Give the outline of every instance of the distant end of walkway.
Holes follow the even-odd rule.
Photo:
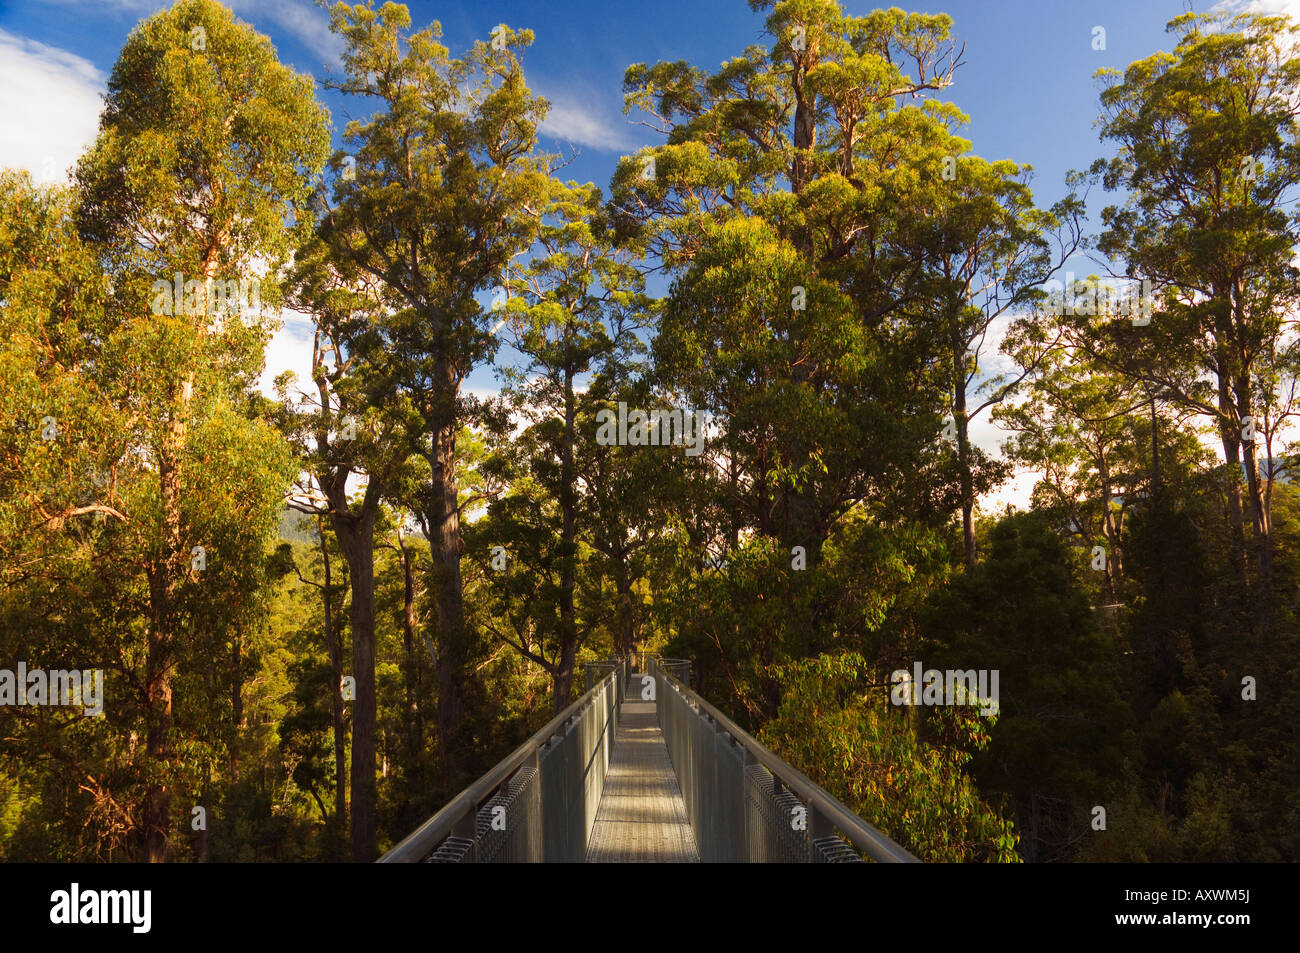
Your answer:
[[[629,699],[623,702],[605,785],[588,845],[587,862],[700,862],[693,831],[688,823],[681,791],[658,723],[655,703]]]

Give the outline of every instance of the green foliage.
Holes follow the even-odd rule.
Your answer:
[[[982,791],[1009,796],[1027,860],[1058,860],[1088,827],[1089,810],[1109,794],[1109,784],[1133,749],[1132,714],[1118,691],[1119,659],[1114,642],[1100,631],[1060,538],[1040,514],[1018,514],[1002,520],[989,533],[987,558],[957,577],[927,605],[922,624],[931,641],[922,657],[928,668],[997,670],[1000,674],[1000,716],[988,744],[971,766]]]
[[[785,690],[778,716],[765,725],[759,740],[923,860],[937,862],[1020,862],[1014,823],[985,802],[964,769],[974,753],[988,745],[991,719],[985,720],[974,711],[957,708],[936,711],[933,740],[919,739],[904,710],[890,706],[888,684],[856,653],[817,656],[776,668]]]
[[[216,0],[180,0],[137,25],[114,64],[98,135],[68,188],[38,188],[26,173],[0,169],[0,665],[105,670],[103,718],[52,705],[0,707],[0,860],[373,860],[581,693],[584,663],[616,653],[658,651],[691,659],[696,687],[794,765],[922,858],[937,861],[1239,861],[1300,859],[1300,489],[1282,478],[1300,358],[1293,204],[1300,187],[1299,63],[1285,17],[1222,13],[1175,18],[1176,47],[1102,76],[1102,137],[1117,148],[1089,176],[1123,195],[1094,243],[1120,272],[1155,281],[1152,320],[1051,308],[1040,285],[1080,244],[1081,198],[1037,208],[1024,163],[980,159],[945,94],[961,60],[950,17],[889,9],[853,17],[834,0],[750,0],[767,34],[713,71],[676,61],[629,66],[622,92],[662,140],[618,164],[608,189],[555,178],[562,163],[536,142],[549,105],[527,87],[521,59],[534,33],[508,28],[456,55],[400,4],[335,4],[329,16],[346,52],[333,89],[368,104],[330,152],[331,120],[308,78],[280,65],[273,47]],[[598,443],[598,414],[616,405],[707,414],[702,451]],[[891,672],[924,667],[999,673],[999,711],[891,703]],[[254,392],[276,308],[290,303],[315,321],[310,382],[281,376],[276,401]],[[1037,475],[1029,513],[979,511],[1014,464]],[[505,341],[516,356],[496,401],[460,393]],[[1004,463],[970,442],[969,422],[987,409],[1011,435]],[[215,312],[203,306],[227,280],[257,281],[257,299]],[[994,375],[984,347],[1003,318],[1012,371]],[[192,806],[207,808],[208,831],[190,828]],[[651,271],[667,278],[662,299],[646,288]]]

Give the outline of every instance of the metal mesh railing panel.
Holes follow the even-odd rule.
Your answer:
[[[383,858],[387,861],[466,862],[582,862],[604,789],[627,671],[626,659],[596,664],[599,680],[581,699],[437,814]],[[516,766],[506,782],[495,781]]]
[[[755,741],[687,687],[682,677],[687,663],[653,659],[650,667],[654,676],[658,718],[702,862],[862,862],[856,843],[878,860],[915,861],[911,855],[850,812],[845,806]],[[855,841],[851,843],[835,831],[846,831]],[[791,785],[806,797],[805,801],[786,786]],[[779,781],[772,771],[779,772],[786,781]]]

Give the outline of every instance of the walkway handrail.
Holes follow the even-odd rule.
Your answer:
[[[671,719],[665,689],[678,694],[687,705],[711,720],[716,731],[730,736],[731,742],[743,748],[746,762],[756,763],[769,773],[776,788],[785,787],[806,806],[806,829],[810,840],[831,835],[836,829],[857,849],[878,862],[919,863],[919,859],[858,816],[832,795],[760,743],[728,717],[683,683],[656,659],[652,659],[649,667],[659,685],[658,712],[673,762],[684,789],[690,784],[683,775],[688,768],[686,752],[673,750],[678,733],[665,724],[665,718]],[[690,820],[697,831],[697,841],[701,838],[701,818],[692,816]],[[681,739],[689,741],[691,735],[682,732]],[[693,799],[687,796],[689,812]]]
[[[485,802],[493,799],[522,767],[540,768],[545,750],[561,741],[577,724],[589,706],[607,691],[612,693],[607,697],[610,719],[600,725],[599,734],[607,737],[602,759],[604,767],[608,766],[609,748],[627,675],[626,661],[619,659],[613,669],[579,699],[567,707],[516,749],[380,858],[378,863],[410,863],[424,860],[449,838],[460,837],[467,847],[476,848],[477,835],[481,826],[479,815]],[[604,771],[602,767],[598,783],[603,786]],[[531,852],[535,853],[542,848],[538,842]],[[568,805],[556,805],[556,810],[563,810]],[[545,797],[539,790],[533,797]],[[582,836],[585,847],[585,831]]]
[[[661,670],[671,675],[684,686],[689,688],[691,684],[690,671],[690,660],[676,659],[654,656],[653,660]]]

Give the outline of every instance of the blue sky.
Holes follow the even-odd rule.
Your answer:
[[[1049,205],[1064,194],[1066,171],[1081,169],[1106,152],[1094,126],[1098,111],[1096,69],[1119,68],[1174,44],[1164,25],[1184,10],[1184,0],[984,0],[947,0],[903,7],[911,11],[950,14],[957,39],[966,43],[965,62],[947,96],[971,118],[965,133],[977,154],[989,159],[1008,158],[1034,166],[1033,190],[1040,204]],[[582,150],[565,175],[606,188],[618,157],[657,140],[622,114],[621,81],[628,64],[680,58],[710,69],[762,39],[764,15],[752,12],[744,0],[661,0],[651,4],[620,0],[500,0],[434,3],[417,0],[408,4],[417,27],[438,19],[453,55],[488,35],[497,23],[534,30],[536,41],[523,59],[530,86],[553,102],[545,133]],[[127,33],[139,19],[169,4],[155,0],[0,0],[0,166],[26,166],[38,179],[57,180],[94,135],[100,93]],[[239,16],[272,38],[283,62],[323,79],[341,46],[328,30],[326,14],[308,0],[226,0]],[[289,321],[268,350],[268,379],[286,366],[305,372],[304,323]],[[1234,6],[1286,11],[1300,20],[1300,0],[1229,0]],[[466,384],[472,391],[496,390],[494,371],[481,367]],[[984,420],[972,431],[978,442],[993,449],[1003,436]],[[325,93],[336,123],[336,143],[347,118],[347,104]],[[845,10],[860,15],[879,5],[862,0],[847,0]],[[1097,191],[1088,202],[1094,214],[1109,198]],[[1105,29],[1105,50],[1094,49],[1094,28]],[[1216,5],[1198,0],[1194,8],[1208,11]]]
[[[1067,2],[1060,0],[950,0],[905,8],[951,14],[958,39],[966,41],[966,61],[949,96],[972,117],[968,135],[985,158],[1010,158],[1035,165],[1037,190],[1045,201],[1060,195],[1066,169],[1084,165],[1101,153],[1092,124],[1098,110],[1093,71],[1102,66],[1119,68],[1170,43],[1163,24],[1182,11],[1182,0]],[[584,0],[445,2],[410,2],[414,23],[441,22],[446,44],[457,53],[501,23],[535,30],[536,42],[524,59],[531,85],[554,102],[551,130],[576,140],[584,153],[570,168],[574,176],[606,185],[617,156],[647,142],[646,130],[629,124],[620,112],[623,69],[632,62],[680,59],[711,68],[761,39],[763,15],[751,12],[744,0],[660,0],[654,3]],[[167,4],[147,0],[0,0],[0,31],[85,59],[106,76],[128,32],[138,19]],[[236,13],[272,38],[282,59],[302,71],[324,77],[323,63],[337,55],[337,41],[327,32],[325,15],[306,0],[233,0]],[[1106,50],[1092,49],[1092,31],[1097,25],[1106,29]],[[853,0],[844,5],[850,13],[865,13],[878,4]],[[341,104],[326,96],[341,121]]]

